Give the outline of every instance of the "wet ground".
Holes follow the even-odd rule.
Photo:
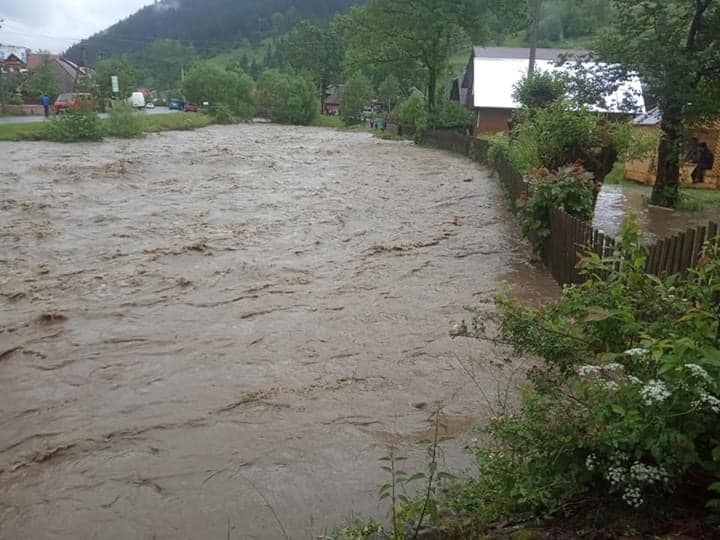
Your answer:
[[[204,539],[231,538],[282,538],[308,538],[354,513],[384,515],[375,497],[384,479],[377,460],[394,444],[400,453],[418,454],[417,440],[427,436],[433,409],[441,404],[447,430],[458,438],[449,444],[446,468],[468,467],[464,432],[488,414],[488,398],[497,386],[494,377],[480,369],[473,380],[458,365],[469,358],[486,362],[496,353],[485,345],[448,337],[450,323],[467,317],[463,305],[490,306],[504,280],[524,299],[537,302],[557,291],[546,273],[527,264],[527,251],[498,186],[485,170],[467,159],[401,142],[382,142],[364,134],[268,125],[246,125],[152,135],[143,140],[71,145],[0,143],[0,388],[0,539]]]
[[[649,243],[682,232],[699,225],[705,225],[710,221],[718,221],[720,217],[720,207],[699,211],[675,211],[648,205],[646,201],[650,194],[650,188],[644,186],[627,183],[619,185],[604,185],[599,196],[593,221],[594,227],[616,237],[625,216],[633,210],[638,216],[642,230]]]

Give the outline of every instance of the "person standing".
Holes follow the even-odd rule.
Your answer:
[[[41,98],[41,103],[44,109],[44,114],[46,118],[49,117],[50,101],[50,97],[46,94],[44,94]]]
[[[702,142],[699,146],[697,165],[691,175],[693,184],[703,183],[706,171],[712,170],[714,163],[714,155],[710,150],[705,142]]]

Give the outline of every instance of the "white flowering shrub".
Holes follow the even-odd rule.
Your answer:
[[[720,507],[714,500],[720,495],[720,248],[708,244],[697,268],[686,275],[659,279],[644,272],[647,256],[634,223],[626,223],[616,252],[610,261],[591,256],[582,263],[590,279],[582,285],[567,287],[559,300],[538,309],[521,306],[506,298],[498,300],[501,336],[521,354],[535,354],[545,360],[533,370],[523,392],[521,413],[494,419],[486,430],[491,444],[475,449],[480,471],[478,478],[462,486],[452,498],[453,509],[487,521],[525,513],[544,513],[590,496],[626,508],[651,511],[679,491],[697,493],[700,507]],[[673,504],[683,504],[684,497],[677,497]]]

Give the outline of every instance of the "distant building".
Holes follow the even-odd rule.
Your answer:
[[[491,134],[508,131],[514,111],[521,106],[513,98],[514,87],[527,74],[530,50],[526,48],[487,47],[474,47],[462,81],[456,80],[451,91],[451,98],[463,103],[475,113],[474,134]],[[641,113],[645,111],[640,80],[636,77],[627,81],[614,93],[605,97],[605,105],[591,108],[596,111],[602,112],[628,114],[624,108],[627,92],[635,94],[637,110],[632,113]],[[540,71],[562,71],[564,68],[558,66],[558,62],[564,57],[570,56],[583,57],[590,51],[581,50],[546,49],[539,48],[537,52],[536,69]]]
[[[22,73],[28,71],[27,62],[28,50],[23,47],[0,45],[0,69],[4,73]]]
[[[27,58],[29,70],[32,72],[38,69],[43,65],[45,61],[49,61],[53,69],[60,84],[61,91],[65,93],[74,91],[78,80],[87,77],[92,77],[93,73],[91,69],[77,64],[61,56],[48,54],[33,53],[29,53]]]
[[[342,97],[343,85],[339,85],[335,86],[330,86],[326,91],[323,106],[323,114],[332,116],[336,116],[340,114]]]

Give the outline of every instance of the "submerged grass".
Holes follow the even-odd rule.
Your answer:
[[[143,115],[143,131],[147,133],[153,133],[165,131],[190,130],[208,126],[212,124],[213,120],[210,116],[200,113],[175,113],[169,114]],[[38,121],[40,122],[9,124],[0,124],[0,141],[47,140],[47,121]],[[109,119],[102,119],[102,126],[107,127]]]

